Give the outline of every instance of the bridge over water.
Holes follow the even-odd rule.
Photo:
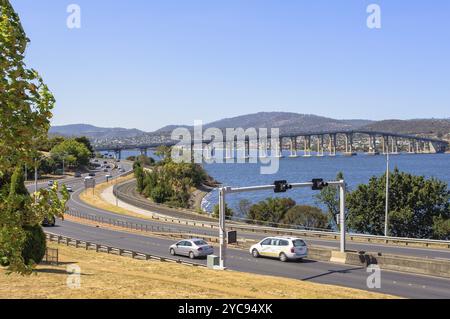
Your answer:
[[[307,157],[314,156],[336,156],[340,149],[345,156],[352,156],[357,155],[356,150],[361,150],[365,152],[369,155],[388,154],[400,154],[402,151],[410,154],[428,154],[441,153],[445,152],[449,145],[447,141],[436,139],[417,136],[376,131],[356,130],[350,131],[329,131],[282,134],[277,138],[273,148],[277,151],[273,156],[280,157],[283,149],[290,149],[290,157],[297,157],[300,155]],[[224,138],[224,141],[212,140],[203,140],[202,142],[210,152],[214,152],[215,144],[219,142],[226,148],[226,157],[231,157],[236,149],[236,143],[241,142],[245,148],[245,157],[249,157],[251,148],[258,150],[265,156],[267,155],[267,150],[274,142],[270,135],[266,137],[257,135],[254,140],[247,137],[241,141],[235,138],[230,141]],[[128,145],[111,145],[95,147],[95,151],[102,152],[114,153],[117,159],[121,159],[121,153],[125,150],[139,150],[143,155],[147,155],[147,151],[163,146],[176,146],[180,141],[168,141],[159,143]]]

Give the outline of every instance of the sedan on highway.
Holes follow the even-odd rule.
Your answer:
[[[42,221],[42,226],[47,227],[54,227],[56,225],[56,221],[55,217],[47,218],[48,217],[44,218],[43,223]]]
[[[202,257],[213,254],[214,250],[212,246],[210,246],[207,242],[202,239],[190,239],[188,240],[182,240],[170,246],[169,251],[172,256],[178,255],[187,256],[192,259]]]
[[[307,257],[308,250],[306,242],[303,239],[294,237],[270,237],[264,239],[260,242],[252,246],[249,250],[253,257],[257,258],[261,256],[265,257],[278,258],[283,262],[286,262],[290,260],[300,260]]]

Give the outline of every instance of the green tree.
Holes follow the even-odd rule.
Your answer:
[[[74,139],[68,139],[53,147],[50,152],[53,159],[60,162],[64,159],[68,166],[73,167],[87,166],[92,155],[88,148],[84,144],[79,142]]]
[[[298,225],[303,226],[309,228],[319,228],[323,229],[328,228],[328,221],[327,217],[319,208],[310,206],[302,205],[298,205],[289,209],[286,213],[283,218],[283,223],[289,225]]]
[[[247,216],[247,218],[253,220],[257,223],[266,222],[272,223],[273,226],[276,226],[276,224],[281,223],[287,211],[296,205],[295,201],[289,198],[269,198],[264,201],[259,202],[251,207]]]
[[[243,199],[239,201],[238,209],[241,216],[248,216],[250,209],[252,205],[250,201],[246,199]]]
[[[80,143],[84,144],[89,151],[90,153],[90,157],[93,157],[95,153],[95,151],[89,139],[85,136],[83,136],[75,138],[75,142],[76,141]]]
[[[340,200],[339,187],[335,186],[329,186],[324,188],[316,195],[317,203],[325,206],[327,210],[327,215],[328,223],[330,227],[336,229],[340,229],[336,222],[336,217],[340,212]],[[342,172],[339,172],[336,177],[336,180],[344,180],[344,176]]]
[[[171,157],[171,148],[167,146],[161,145],[156,150],[154,154],[159,157],[160,157],[164,160],[170,159]]]
[[[19,18],[8,0],[0,0],[0,141],[0,264],[9,266],[9,271],[27,274],[31,272],[39,254],[33,255],[35,258],[27,258],[27,247],[45,248],[38,236],[29,236],[29,228],[38,228],[45,217],[63,214],[68,194],[64,191],[62,198],[58,198],[57,189],[43,190],[31,197],[24,186],[23,166],[33,167],[38,141],[46,139],[50,125],[50,120],[55,101],[48,88],[35,70],[27,68],[24,62],[24,55],[29,41],[23,29]]]
[[[143,191],[145,186],[144,183],[145,174],[143,169],[140,164],[136,162],[134,165],[134,175],[136,179],[137,183],[137,190],[140,194]]]
[[[155,160],[151,157],[149,157],[145,155],[140,155],[136,157],[135,156],[135,161],[140,163],[143,166],[150,166],[154,164],[155,162]]]
[[[401,172],[396,168],[390,175],[389,202],[389,235],[403,237],[448,239],[450,235],[447,228],[450,217],[450,193],[445,183],[433,178],[429,179]],[[348,218],[349,228],[359,232],[380,235],[384,234],[385,209],[386,175],[379,177],[372,177],[368,184],[359,185],[357,189],[347,196]]]
[[[234,216],[234,212],[226,203],[225,206],[225,216],[228,217],[232,217]],[[214,206],[212,214],[212,217],[217,218],[219,218],[219,206],[218,204]]]

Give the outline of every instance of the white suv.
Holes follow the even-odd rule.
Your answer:
[[[260,242],[252,246],[249,250],[253,257],[257,258],[261,256],[267,257],[278,258],[283,262],[290,260],[300,260],[307,257],[308,250],[306,242],[302,239],[293,237],[269,237],[264,239]]]

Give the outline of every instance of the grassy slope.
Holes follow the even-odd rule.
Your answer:
[[[58,267],[45,265],[38,266],[36,274],[30,277],[23,277],[16,275],[6,276],[4,270],[0,269],[0,298],[157,298],[168,298],[175,299],[194,298],[257,298],[261,299],[270,298],[376,298],[390,298],[390,296],[351,289],[281,278],[249,274],[229,271],[221,272],[205,269],[155,261],[142,261],[60,245],[49,243],[50,247],[59,249],[59,259],[62,265]],[[66,270],[67,264],[77,264],[81,269],[81,289],[69,289],[66,285],[67,275]]]

